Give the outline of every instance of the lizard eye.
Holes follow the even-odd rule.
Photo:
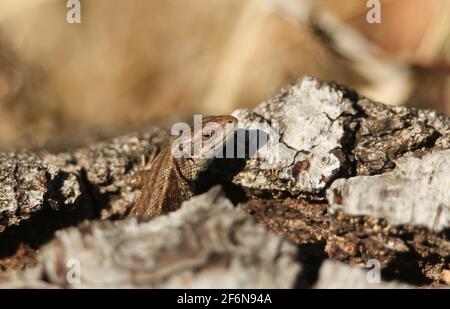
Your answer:
[[[214,132],[212,131],[204,131],[202,135],[204,138],[211,138],[214,134]]]

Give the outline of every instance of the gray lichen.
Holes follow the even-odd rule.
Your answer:
[[[100,196],[107,199],[107,206],[102,210],[101,217],[105,219],[111,216],[118,215],[123,215],[134,202],[137,196],[138,192],[135,188],[130,187],[130,179],[136,171],[144,169],[146,164],[156,155],[162,146],[167,141],[168,133],[165,129],[154,128],[150,132],[143,134],[134,134],[113,139],[111,142],[107,142],[97,144],[85,149],[80,149],[74,153],[74,158],[77,166],[81,168],[88,186],[94,188],[98,195],[93,197],[98,200]]]
[[[447,169],[448,152],[429,154],[433,151],[445,150],[449,145],[450,120],[433,112],[399,107],[391,107],[371,101],[343,87],[330,83],[322,83],[313,78],[305,77],[293,85],[283,88],[281,93],[252,110],[238,110],[233,113],[240,121],[241,129],[254,131],[261,123],[268,127],[269,142],[258,149],[247,161],[243,170],[234,177],[234,183],[251,190],[283,191],[295,196],[313,195],[318,198],[324,197],[324,191],[331,186],[327,196],[332,210],[339,205],[347,215],[366,215],[384,219],[393,224],[415,224],[439,231],[448,227],[450,200],[449,191],[450,173]]]
[[[365,99],[360,99],[357,104],[364,113],[364,117],[359,118],[359,128],[357,132],[353,153],[357,164],[357,175],[373,175],[388,171],[395,167],[395,160],[406,153],[424,148],[433,148],[436,140],[447,132],[448,127],[444,125],[444,120],[437,116],[433,117],[432,112],[422,111],[400,107],[391,107]]]
[[[51,154],[47,153],[34,154],[28,153],[0,153],[0,232],[8,226],[17,225],[21,222],[28,219],[34,214],[47,208],[58,209],[62,207],[75,207],[81,198],[88,208],[101,207],[100,202],[106,199],[109,203],[103,210],[103,218],[123,212],[134,202],[137,192],[128,185],[128,178],[137,170],[142,169],[153,153],[156,153],[167,136],[167,131],[159,129],[155,129],[149,133],[130,135],[115,139],[109,143],[101,143],[85,149],[80,149],[72,153]]]
[[[47,179],[44,167],[42,163],[35,155],[23,153],[24,154],[2,153],[0,157],[0,232],[7,226],[17,224],[23,220],[29,219],[32,214],[37,212],[43,207],[45,194],[48,192],[47,185]]]
[[[359,216],[368,216],[385,219],[390,223],[396,225],[408,224],[427,227],[432,230],[439,231],[450,227],[450,150],[429,152],[420,158],[412,156],[403,157],[396,162],[397,167],[393,171],[373,176],[360,176],[337,180],[333,183],[328,191],[328,198],[330,205],[329,211],[333,213],[340,208],[348,215]]]
[[[320,270],[318,282],[315,284],[314,288],[319,289],[409,289],[414,288],[414,286],[398,282],[386,282],[381,280],[381,273],[376,273],[377,269],[366,269],[354,267],[335,261],[328,260],[323,263]]]
[[[354,94],[348,90],[326,83],[321,83],[317,79],[306,77],[297,83],[282,89],[281,93],[263,103],[252,111],[248,110],[238,110],[233,113],[239,120],[242,129],[252,130],[256,120],[269,126],[271,132],[265,132],[271,136],[268,145],[263,145],[248,161],[244,170],[235,177],[234,182],[245,187],[266,190],[277,190],[288,191],[294,194],[303,193],[315,194],[321,192],[341,171],[347,159],[343,154],[344,144],[347,136],[353,134],[356,123],[352,122],[352,116],[357,113],[350,98]],[[278,131],[279,135],[270,134]]]

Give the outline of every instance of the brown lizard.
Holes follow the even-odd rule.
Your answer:
[[[142,191],[140,197],[130,211],[128,217],[137,217],[145,221],[149,220],[154,217],[177,209],[181,206],[182,202],[193,196],[193,186],[202,171],[206,169],[209,164],[212,160],[215,153],[224,146],[228,139],[234,132],[237,126],[237,119],[231,116],[210,116],[203,118],[201,125],[201,129],[191,126],[190,134],[183,139],[179,139],[171,138],[169,143],[156,157],[151,163],[149,169],[146,174],[142,179]],[[174,149],[179,149],[179,144],[175,144],[174,141],[185,143],[190,146],[189,151],[192,155],[195,144],[201,151],[192,157],[175,155]],[[213,124],[214,129],[211,129]]]

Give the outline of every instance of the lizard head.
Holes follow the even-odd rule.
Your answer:
[[[201,126],[201,130],[194,124],[192,127],[192,143],[194,147],[194,158],[195,157],[210,159],[223,147],[228,139],[235,131],[238,121],[235,117],[226,115],[224,116],[209,116],[202,119]],[[198,153],[195,153],[196,149]]]
[[[183,149],[179,154],[177,160],[178,164],[181,165],[191,166],[190,170],[194,170],[197,172],[206,169],[209,164],[214,158],[218,152],[222,150],[227,141],[234,133],[237,127],[238,121],[235,117],[226,115],[222,116],[210,116],[202,118],[202,121],[195,122],[190,128],[189,134],[181,135],[175,144],[172,144],[172,155],[174,155],[174,150],[179,150],[181,145]],[[195,177],[192,175],[186,178]]]

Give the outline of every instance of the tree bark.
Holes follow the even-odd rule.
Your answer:
[[[251,148],[245,158],[217,159],[201,177],[196,188],[197,193],[206,192],[214,184],[223,185],[224,194],[216,189],[187,201],[178,212],[139,225],[136,221],[109,222],[122,219],[139,194],[130,184],[131,176],[141,171],[167,140],[168,132],[159,128],[144,134],[135,134],[71,152],[59,154],[0,153],[0,269],[5,270],[5,286],[99,287],[167,287],[171,286],[268,287],[331,286],[326,282],[329,269],[337,266],[327,260],[336,260],[357,267],[365,267],[370,260],[378,260],[383,281],[392,279],[415,286],[448,284],[450,263],[450,120],[432,111],[393,107],[374,102],[342,86],[305,76],[253,110],[241,109],[232,114],[240,120],[239,132],[246,132],[246,139],[234,141]],[[81,282],[74,285],[68,283],[66,266],[69,259],[79,260],[82,269]],[[262,144],[259,136],[269,137]]]

